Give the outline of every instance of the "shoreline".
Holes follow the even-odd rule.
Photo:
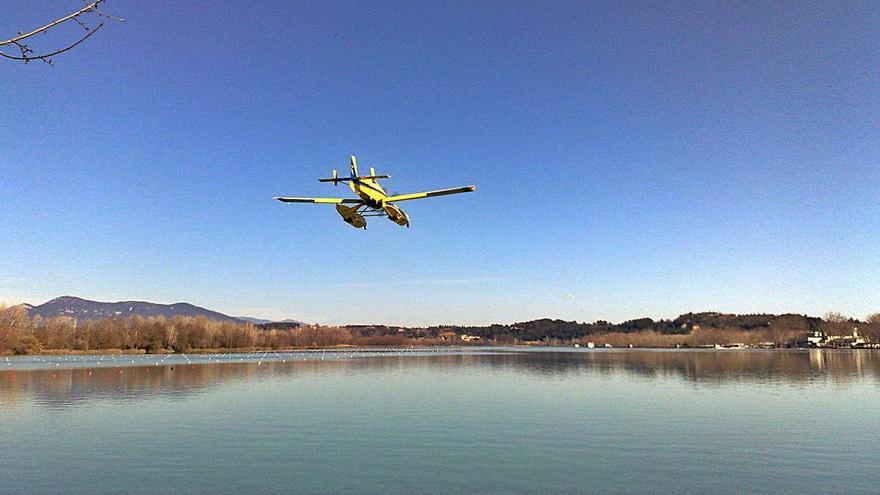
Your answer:
[[[323,346],[293,347],[278,349],[253,347],[221,349],[195,349],[188,352],[180,352],[169,350],[149,353],[142,349],[107,349],[85,350],[50,349],[24,354],[0,353],[0,357],[51,356],[124,356],[205,355],[271,353],[299,353],[319,351],[342,351],[349,350],[370,351],[429,350],[433,349],[444,350],[467,349],[524,349],[535,350],[546,349],[555,351],[568,350],[575,352],[615,351],[628,350],[709,351],[729,352],[734,351],[794,351],[817,350],[829,351],[880,350],[876,348],[788,347],[761,348],[757,347],[678,347],[658,346],[602,347],[589,348],[585,346],[576,347],[570,344],[560,345],[514,344],[486,344],[476,345],[469,343],[465,344],[444,344],[388,346],[390,345],[361,346],[346,344]]]

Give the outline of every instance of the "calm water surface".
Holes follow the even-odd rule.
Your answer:
[[[0,493],[494,493],[880,493],[880,351],[662,351],[481,349],[435,352],[364,351],[210,356],[150,356],[0,357]]]

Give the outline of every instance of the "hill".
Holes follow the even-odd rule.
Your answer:
[[[45,319],[63,316],[74,318],[80,320],[97,320],[109,318],[124,318],[136,316],[147,317],[163,316],[169,318],[176,316],[203,316],[213,320],[243,323],[244,320],[184,302],[169,304],[163,304],[141,301],[102,302],[88,300],[72,296],[63,296],[51,300],[43,304],[30,307],[27,314],[32,318],[38,316]]]

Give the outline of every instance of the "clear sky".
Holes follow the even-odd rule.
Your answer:
[[[99,300],[186,301],[230,314],[330,323],[378,322],[405,324],[512,322],[542,317],[582,320],[674,317],[688,311],[823,313],[833,309],[857,317],[880,310],[880,10],[878,2],[496,2],[193,2],[110,0],[104,10],[125,18],[55,60],[55,64],[0,62],[0,301],[40,303],[64,293]],[[395,178],[386,185],[392,193],[476,184],[476,193],[401,203],[413,221],[410,230],[373,218],[366,232],[344,224],[331,205],[285,205],[270,199],[278,195],[335,196],[348,190],[316,182],[333,168],[346,169],[349,154]],[[37,25],[80,5],[79,1],[4,1],[0,38]]]

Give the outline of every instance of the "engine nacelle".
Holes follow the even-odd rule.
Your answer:
[[[345,222],[356,228],[361,228],[366,229],[366,219],[357,211],[357,207],[347,207],[341,204],[337,204],[336,209]]]
[[[402,211],[399,207],[394,204],[386,203],[384,205],[384,209],[389,219],[399,225],[409,227],[409,219],[405,212]]]

